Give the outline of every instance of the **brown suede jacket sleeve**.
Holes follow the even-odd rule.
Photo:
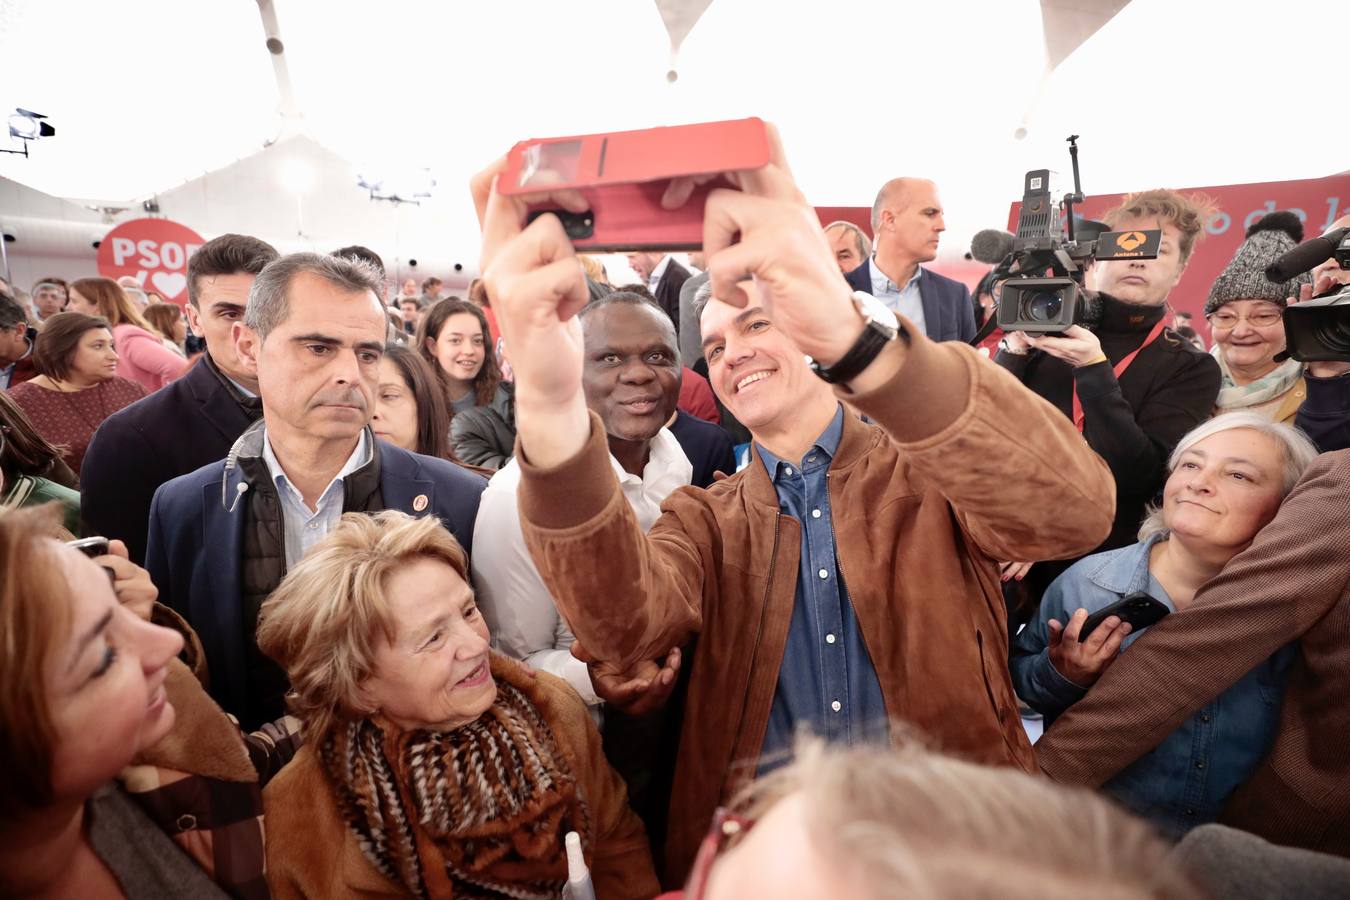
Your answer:
[[[1350,586],[1350,572],[1344,564],[1346,543],[1344,500],[1350,480],[1350,450],[1319,456],[1284,503],[1275,519],[1194,598],[1192,605],[1156,624],[1108,668],[1083,699],[1072,706],[1035,746],[1040,767],[1055,780],[1091,786],[1099,786],[1153,748],[1198,710],[1279,649],[1301,637],[1338,602]]]
[[[997,561],[1036,561],[1077,557],[1097,547],[1110,531],[1115,509],[1115,486],[1110,471],[1063,414],[1017,381],[1011,374],[962,343],[930,341],[909,324],[910,343],[902,370],[893,382],[867,394],[847,395],[846,400],[885,429],[906,463],[929,482],[952,504],[967,533],[988,556]]]
[[[909,337],[882,352],[900,356],[900,367],[889,383],[865,395],[840,392],[840,396],[879,422],[917,473],[930,479],[957,509],[967,532],[994,559],[1039,560],[1085,553],[1107,536],[1114,513],[1114,486],[1107,469],[1063,415],[964,344],[932,342],[906,321]],[[720,544],[718,525],[707,507],[683,489],[667,499],[662,517],[648,534],[643,535],[611,469],[604,428],[594,413],[588,445],[573,458],[547,471],[535,467],[516,446],[522,475],[519,496],[522,528],[531,554],[577,639],[595,656],[624,665],[661,656],[701,629],[703,604],[718,589],[715,580],[703,577],[717,568],[712,549]]]
[[[581,454],[551,470],[539,470],[528,463],[517,442],[516,457],[523,472],[518,497],[525,541],[542,577],[579,643],[595,656],[627,667],[641,660],[663,657],[672,647],[684,645],[690,635],[701,630],[706,571],[713,571],[714,561],[707,556],[718,527],[705,506],[678,491],[663,504],[663,514],[653,528],[644,535],[610,465],[606,433],[600,418],[592,411],[590,439]]]

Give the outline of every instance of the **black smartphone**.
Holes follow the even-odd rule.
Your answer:
[[[1090,615],[1083,624],[1077,640],[1082,642],[1109,617],[1116,616],[1132,625],[1132,633],[1156,623],[1170,612],[1167,606],[1144,592],[1136,592]]]
[[[105,537],[89,537],[67,542],[67,545],[91,558],[95,558],[109,554],[109,540]]]

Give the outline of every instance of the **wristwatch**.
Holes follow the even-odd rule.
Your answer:
[[[833,365],[827,367],[808,357],[809,366],[816,375],[830,384],[845,385],[864,371],[888,344],[900,334],[899,324],[895,313],[870,294],[863,291],[855,291],[852,295],[853,304],[865,324],[863,332],[844,356]]]

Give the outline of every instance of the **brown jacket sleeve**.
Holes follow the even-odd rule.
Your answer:
[[[532,466],[517,446],[516,456],[523,474],[519,494],[522,528],[532,557],[578,641],[593,655],[626,667],[642,660],[659,658],[701,629],[704,590],[717,590],[711,579],[705,587],[704,573],[715,568],[705,549],[715,545],[716,524],[706,507],[682,489],[667,499],[661,519],[644,536],[610,466],[606,432],[598,416],[591,412],[591,434],[585,449],[574,458],[548,471]]]
[[[905,321],[909,335],[909,347],[890,350],[906,354],[903,365],[893,382],[867,394],[840,395],[879,424],[898,448],[904,461],[932,483],[956,510],[966,531],[986,554],[997,560],[1037,561],[1078,556],[1097,547],[1110,531],[1115,509],[1115,484],[1107,467],[1062,413],[1019,383],[1014,377],[964,344],[932,341]]]
[[[1350,569],[1344,563],[1347,543],[1344,510],[1346,488],[1350,483],[1350,450],[1321,456],[1310,466],[1273,521],[1196,596],[1191,606],[1162,620],[1110,666],[1083,699],[1070,708],[1035,746],[1041,769],[1058,781],[1099,786],[1156,746],[1194,712],[1242,678],[1257,664],[1304,634],[1328,612],[1350,586]]]

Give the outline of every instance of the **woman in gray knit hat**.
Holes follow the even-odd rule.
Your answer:
[[[1257,411],[1276,421],[1291,424],[1306,395],[1302,364],[1294,360],[1276,361],[1286,344],[1282,314],[1289,298],[1298,296],[1300,286],[1310,280],[1307,273],[1285,283],[1269,282],[1264,273],[1267,266],[1302,240],[1302,224],[1293,213],[1282,211],[1268,214],[1249,228],[1245,240],[1213,285],[1204,309],[1215,344],[1212,352],[1222,369],[1222,386],[1216,402],[1215,414],[1242,409]]]

